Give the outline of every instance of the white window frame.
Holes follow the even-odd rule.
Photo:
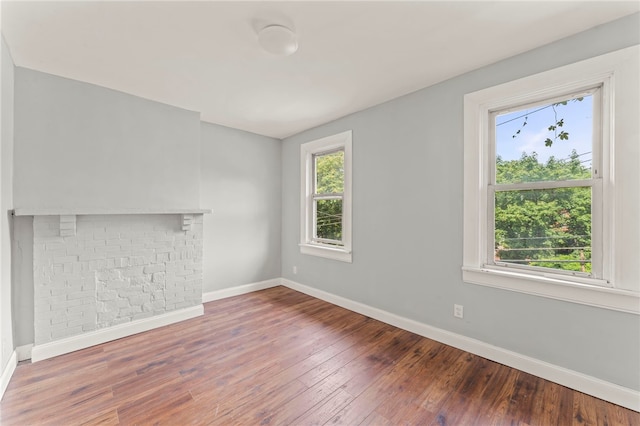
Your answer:
[[[301,145],[301,186],[300,231],[300,250],[302,254],[317,256],[352,263],[352,131],[346,131],[341,133],[306,143]],[[326,242],[314,238],[315,232],[315,220],[314,195],[315,177],[314,156],[334,152],[340,150],[344,150],[344,188],[341,196],[343,204],[342,233],[342,245],[336,245],[334,241]]]
[[[484,263],[487,268],[507,269],[544,276],[554,275],[563,280],[567,274],[579,278],[591,278],[588,283],[610,287],[610,282],[606,278],[610,273],[605,265],[611,264],[608,258],[609,251],[607,246],[609,241],[603,241],[603,222],[602,161],[603,144],[609,147],[610,138],[603,136],[603,124],[610,128],[610,116],[602,113],[604,95],[610,101],[611,97],[608,78],[606,84],[599,84],[593,87],[582,89],[576,92],[557,94],[551,98],[538,99],[532,94],[533,102],[527,102],[523,105],[512,105],[489,112],[488,156],[486,165],[488,174],[487,197],[487,251]],[[495,242],[495,208],[494,201],[496,192],[507,191],[556,189],[577,187],[590,187],[592,192],[592,204],[591,253],[592,273],[569,271],[515,264],[506,262],[496,262],[494,258]],[[593,101],[592,164],[592,175],[591,179],[522,182],[496,184],[496,167],[495,120],[498,115],[525,107],[532,107],[560,102],[583,96],[592,96]]]
[[[614,235],[616,214],[616,193],[614,189],[615,131],[614,123],[616,90],[625,90],[615,86],[616,76],[621,70],[621,63],[628,59],[629,53],[622,50],[465,95],[464,100],[464,218],[462,275],[465,282],[627,312],[639,313],[639,293],[616,288],[616,263]],[[491,116],[493,112],[586,90],[600,86],[599,107],[602,111],[600,157],[593,160],[600,163],[598,182],[593,185],[592,212],[592,241],[594,261],[598,270],[592,277],[512,267],[496,264],[490,257],[489,247],[493,244],[493,210],[489,205],[495,156]]]

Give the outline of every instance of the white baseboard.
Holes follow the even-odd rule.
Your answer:
[[[13,352],[4,368],[0,377],[0,400],[1,400],[9,384],[11,378],[16,368],[17,364],[17,355],[15,351]]]
[[[203,293],[202,299],[204,303],[248,293],[281,285],[281,278],[277,278],[259,282],[247,284],[219,290]]]
[[[203,304],[192,307],[174,311],[128,323],[116,325],[111,327],[55,341],[33,346],[31,356],[32,362],[35,362],[103,343],[171,324],[203,315],[204,311]]]
[[[26,344],[28,345],[23,345],[18,347],[15,349],[17,356],[17,361],[19,362],[31,359],[31,355],[33,346],[33,344]]]
[[[640,392],[605,381],[597,378],[508,350],[474,339],[438,328],[403,317],[357,302],[283,278],[281,284],[292,289],[367,316],[391,325],[437,341],[545,379],[630,409],[640,412]]]

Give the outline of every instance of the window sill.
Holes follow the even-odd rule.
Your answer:
[[[318,245],[301,243],[299,244],[300,248],[300,252],[303,254],[321,257],[340,261],[350,263],[352,263],[352,252],[349,250],[338,248],[322,246]]]
[[[612,310],[636,314],[640,314],[640,294],[635,292],[598,286],[550,277],[531,275],[524,273],[480,268],[462,267],[463,282],[514,291],[537,296],[576,303]]]

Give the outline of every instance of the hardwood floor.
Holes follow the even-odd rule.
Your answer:
[[[640,413],[626,409],[343,309],[283,287],[271,289],[205,304],[205,316],[32,364],[26,363],[18,366],[0,405],[0,424],[5,425],[54,424],[58,425],[115,424],[310,425],[333,424],[356,425],[640,425]]]

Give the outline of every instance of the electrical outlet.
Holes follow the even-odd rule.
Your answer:
[[[463,305],[454,304],[454,311],[453,313],[455,318],[463,318]]]
[[[293,266],[292,271],[294,275],[297,274],[297,266]]]

